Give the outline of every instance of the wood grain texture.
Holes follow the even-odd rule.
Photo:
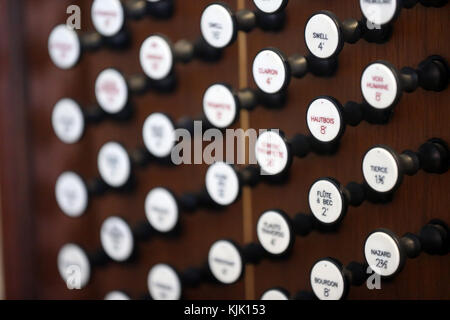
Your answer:
[[[141,131],[144,120],[151,112],[162,111],[176,119],[200,114],[203,91],[214,82],[227,82],[234,87],[245,86],[245,76],[250,87],[255,87],[250,70],[253,57],[263,47],[274,46],[289,54],[306,52],[303,37],[304,24],[311,14],[322,9],[333,11],[340,19],[361,17],[358,6],[354,0],[291,0],[287,8],[287,24],[281,33],[273,33],[254,30],[225,50],[223,59],[217,63],[194,62],[176,66],[179,86],[173,94],[148,93],[133,99],[135,113],[131,121],[120,123],[110,121],[88,128],[82,140],[74,145],[65,145],[55,137],[50,123],[53,106],[61,97],[73,97],[85,106],[94,102],[94,82],[99,72],[108,67],[116,67],[127,75],[141,71],[138,59],[139,45],[152,33],[163,33],[174,41],[184,38],[194,40],[200,33],[199,23],[202,10],[211,0],[176,1],[176,13],[170,21],[147,18],[129,23],[132,39],[132,46],[126,51],[103,50],[84,55],[80,64],[69,71],[58,70],[50,61],[47,50],[48,35],[54,26],[65,21],[69,0],[24,0],[18,12],[22,14],[23,42],[13,37],[12,24],[0,29],[1,50],[0,54],[2,105],[0,113],[1,145],[1,190],[7,298],[72,299],[102,299],[107,292],[120,288],[137,299],[147,292],[147,274],[152,265],[161,262],[169,263],[180,270],[204,262],[210,245],[219,238],[231,238],[241,244],[255,238],[256,221],[262,212],[271,208],[283,209],[290,215],[308,211],[307,192],[313,181],[320,177],[332,176],[343,182],[362,181],[361,160],[365,151],[374,144],[385,143],[399,151],[416,148],[430,137],[439,137],[450,142],[449,117],[449,90],[439,93],[420,90],[404,95],[389,125],[372,125],[363,123],[357,127],[347,127],[338,153],[330,157],[309,156],[294,161],[289,182],[280,186],[260,185],[244,192],[243,199],[221,212],[202,210],[182,217],[183,232],[180,237],[172,239],[159,238],[140,244],[138,261],[128,264],[111,264],[95,271],[87,288],[80,291],[68,291],[57,270],[56,257],[61,245],[73,241],[93,250],[100,245],[99,229],[104,219],[112,215],[120,215],[133,224],[144,219],[144,199],[150,189],[159,186],[168,187],[177,194],[202,188],[207,165],[189,165],[172,168],[155,165],[135,170],[138,184],[135,191],[129,194],[112,193],[92,200],[85,215],[74,220],[63,215],[54,198],[54,185],[59,173],[73,169],[88,178],[97,176],[96,159],[99,148],[108,140],[119,140],[129,149],[142,145]],[[390,228],[400,235],[406,232],[417,232],[431,217],[450,221],[449,174],[433,175],[420,172],[412,177],[407,177],[391,203],[384,205],[365,203],[360,208],[351,208],[338,232],[331,234],[313,233],[304,239],[298,237],[291,257],[284,261],[265,261],[250,270],[251,276],[231,286],[204,284],[197,288],[186,289],[186,299],[227,299],[258,298],[264,290],[278,285],[293,292],[309,288],[309,270],[317,259],[331,255],[345,263],[363,260],[363,241],[368,233],[378,227]],[[353,45],[346,44],[340,56],[337,74],[330,78],[319,78],[308,75],[303,79],[293,79],[289,88],[288,102],[282,110],[257,109],[241,117],[241,127],[263,128],[278,127],[290,136],[296,133],[306,133],[305,115],[307,103],[320,94],[332,95],[342,102],[361,99],[359,81],[362,70],[371,61],[384,58],[398,67],[414,66],[429,54],[440,54],[448,59],[450,55],[448,8],[435,9],[419,6],[402,12],[391,40],[382,46],[361,41]],[[383,283],[382,290],[370,291],[363,287],[351,289],[349,299],[450,299],[450,258],[422,254],[419,258],[408,261],[404,270],[393,282]],[[83,31],[92,30],[90,19],[90,0],[80,0]],[[14,55],[12,40],[22,45],[24,62]],[[236,10],[238,0],[225,1]],[[251,0],[243,0],[246,8],[254,8]],[[1,9],[0,14],[3,22],[8,11]]]
[[[433,217],[450,222],[449,198],[442,195],[450,189],[449,174],[433,175],[420,172],[415,176],[407,177],[392,202],[384,205],[365,203],[357,208],[350,208],[339,231],[332,234],[321,234],[314,232],[305,238],[297,237],[293,255],[285,262],[264,262],[257,266],[255,271],[257,296],[270,287],[281,286],[293,292],[311,289],[309,282],[309,272],[316,260],[331,256],[346,264],[352,261],[363,261],[363,242],[369,232],[379,227],[389,228],[399,235],[409,232],[416,232]],[[295,159],[292,166],[290,179],[287,184],[277,187],[262,185],[252,191],[254,224],[262,212],[275,207],[284,210],[292,216],[299,212],[309,213],[307,198],[309,188],[316,179],[322,177],[333,177],[345,184],[351,181],[362,182],[361,160],[363,155],[370,146],[381,143],[389,145],[400,152],[406,149],[416,149],[429,138],[440,137],[449,142],[450,134],[448,122],[450,111],[447,107],[450,95],[448,90],[438,93],[418,89],[415,93],[404,94],[390,123],[386,125],[372,125],[363,123],[356,127],[347,127],[338,152],[332,156],[325,157],[312,154],[303,159]],[[443,32],[449,27],[448,8],[434,9],[418,5],[411,10],[402,10],[401,15],[395,24],[393,36],[388,43],[380,45],[368,43],[362,40],[353,45],[346,44],[339,58],[339,69],[332,78],[320,78],[308,75],[302,79],[292,79],[285,108],[275,111],[259,109],[250,114],[250,126],[257,129],[276,127],[284,131],[289,137],[297,133],[307,133],[305,115],[307,104],[318,95],[331,95],[343,103],[350,100],[362,102],[359,83],[362,71],[367,64],[379,59],[386,60],[400,68],[406,66],[414,67],[428,55],[439,54],[449,59],[450,43],[442,38]],[[382,284],[382,290],[369,291],[365,286],[352,288],[348,299],[441,299],[450,297],[449,282],[450,258],[423,254],[419,258],[407,261],[406,267],[395,281]],[[304,24],[314,12],[325,9],[333,12],[341,19],[362,17],[356,1],[299,0],[289,2],[287,9],[288,17],[287,24],[280,35],[255,31],[248,39],[248,53],[250,62],[261,48],[270,46],[277,47],[287,54],[308,53],[303,38]],[[253,2],[248,0],[247,5],[251,8]]]
[[[29,137],[31,133],[28,126],[28,115],[26,111],[28,99],[24,44],[24,28],[21,22],[23,18],[23,3],[15,1],[1,1],[0,6],[1,15],[0,48],[1,46],[0,68],[2,72],[0,78],[1,109],[0,124],[0,160],[1,205],[3,236],[3,256],[6,288],[8,297],[15,298],[32,298],[35,293],[36,283],[34,278],[36,250],[34,239],[35,229],[31,203],[33,198],[30,188],[32,182],[31,171],[33,154],[30,149]],[[7,30],[15,30],[14,34]]]
[[[177,0],[177,9],[173,19],[165,21],[148,18],[128,23],[133,38],[131,47],[125,51],[113,51],[103,50],[85,55],[76,67],[68,71],[58,70],[50,61],[47,51],[47,40],[52,27],[66,20],[65,9],[72,1],[24,1],[26,47],[28,66],[29,103],[24,109],[27,113],[30,132],[29,145],[32,153],[30,178],[35,182],[30,183],[34,201],[30,203],[36,221],[35,234],[31,242],[35,244],[36,269],[30,279],[37,290],[34,298],[101,298],[112,289],[123,289],[136,299],[147,292],[147,274],[152,265],[161,262],[170,263],[179,270],[204,262],[211,243],[219,237],[228,237],[242,241],[242,217],[239,203],[218,213],[213,211],[202,210],[182,217],[183,232],[178,239],[155,239],[139,246],[139,257],[136,263],[124,265],[112,264],[95,272],[88,287],[80,291],[69,291],[59,277],[56,265],[56,258],[59,248],[67,242],[76,242],[89,249],[96,249],[100,244],[99,230],[104,218],[113,215],[120,215],[132,224],[144,219],[144,199],[150,188],[163,185],[178,194],[201,189],[207,165],[189,165],[172,168],[153,165],[135,171],[138,183],[135,192],[128,194],[111,193],[92,200],[86,213],[81,218],[73,219],[63,216],[54,199],[54,184],[59,174],[66,170],[74,170],[87,178],[97,176],[96,159],[99,148],[109,140],[121,141],[129,150],[143,144],[141,133],[143,123],[148,114],[158,111],[166,112],[175,119],[199,115],[204,90],[213,82],[224,81],[238,87],[237,45],[228,49],[220,63],[208,63],[197,61],[184,65],[177,65],[178,89],[172,94],[160,94],[153,92],[134,98],[135,112],[132,120],[124,123],[106,122],[93,127],[88,127],[82,140],[74,145],[63,145],[54,134],[50,122],[53,105],[62,97],[76,98],[83,106],[95,102],[94,83],[99,72],[108,67],[117,67],[126,75],[141,72],[138,57],[139,47],[146,37],[155,32],[163,33],[174,41],[184,38],[195,40],[199,33],[199,22],[201,11],[209,1],[186,2]],[[209,283],[192,290],[186,290],[185,298],[235,298],[244,296],[243,282],[225,289]],[[90,19],[90,1],[81,1],[83,31],[92,30]],[[4,215],[6,222],[16,212],[9,208]],[[7,285],[7,297],[15,297],[12,285]],[[14,266],[12,257],[6,271],[13,274],[10,268]],[[28,243],[20,240],[20,246],[27,250]],[[3,186],[9,185],[9,180],[4,181]],[[235,6],[234,0],[229,5]]]

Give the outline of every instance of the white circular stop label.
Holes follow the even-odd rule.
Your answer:
[[[262,294],[260,300],[289,300],[289,298],[286,294],[286,293],[281,290],[277,289],[269,289]]]
[[[264,174],[273,175],[279,174],[285,170],[288,163],[288,148],[285,142],[278,132],[270,131],[266,131],[261,134],[258,138],[255,145],[255,153],[257,161],[262,170]]]
[[[110,68],[102,71],[98,76],[95,83],[95,93],[96,99],[100,107],[106,112],[111,114],[115,114],[120,112],[126,107],[128,100],[129,96],[128,87],[127,83],[123,75],[118,71],[114,69]]]
[[[341,271],[336,264],[327,259],[324,259],[317,262],[313,267],[310,274],[310,280],[313,291],[316,296],[321,300],[339,300],[343,297],[345,290],[345,279]]]
[[[63,212],[65,214],[70,217],[78,217],[82,215],[85,211],[87,207],[88,203],[88,191],[85,183],[79,175],[73,172],[63,172],[58,178],[55,185],[55,195],[58,205]]]
[[[218,128],[226,128],[233,124],[236,118],[238,112],[235,97],[231,91],[227,86],[220,84],[214,84],[207,89],[203,97],[203,110],[206,117],[209,122],[214,126]]]
[[[364,71],[361,78],[361,88],[364,98],[369,105],[377,109],[385,109],[391,107],[397,97],[399,88],[398,87],[397,78],[389,67],[381,63],[372,63]]]
[[[308,21],[305,28],[305,38],[306,44],[309,50],[315,57],[324,59],[332,57],[338,51],[341,41],[339,27],[331,17],[323,13],[319,13],[311,17]]]
[[[229,9],[221,4],[214,3],[207,6],[202,13],[200,25],[202,35],[206,42],[213,47],[218,48],[223,48],[230,44],[235,34],[235,24],[233,18]]]
[[[58,270],[62,279],[66,282],[67,287],[70,289],[80,289],[85,287],[89,281],[91,273],[91,266],[88,257],[86,253],[82,248],[75,244],[70,243],[64,245],[60,250],[58,254],[57,261]]]
[[[230,242],[226,240],[219,240],[214,243],[211,247],[209,251],[208,258],[208,262],[209,268],[215,278],[220,282],[226,284],[231,284],[235,282],[239,279],[243,272],[244,267],[241,255],[236,246]]]
[[[253,0],[254,3],[256,7],[260,10],[265,13],[271,14],[276,12],[281,8],[284,6],[287,1],[288,0]]]
[[[259,52],[254,59],[252,71],[255,82],[259,89],[268,94],[275,94],[282,90],[287,84],[289,79],[287,74],[286,65],[282,57],[274,51],[270,49],[266,49]]]
[[[143,70],[146,75],[151,79],[156,80],[160,80],[165,78],[169,75],[172,70],[174,61],[173,60],[173,54],[171,46],[165,38],[161,36],[157,35],[152,35],[145,40],[142,45],[140,49],[140,63]]]
[[[99,152],[97,161],[98,167],[99,172],[103,180],[109,185],[116,188],[124,186],[128,180],[131,174],[131,162],[127,152],[122,145],[116,142],[109,142],[102,146]]]
[[[154,300],[178,300],[181,298],[182,288],[181,281],[176,271],[170,266],[166,264],[158,264],[153,266],[149,272],[147,280],[148,289],[151,296]]]
[[[292,232],[289,224],[285,217],[279,212],[272,210],[263,213],[258,220],[257,227],[257,236],[260,243],[266,251],[271,254],[278,255],[285,253],[289,248],[292,242]]]
[[[79,60],[81,53],[81,46],[80,41],[76,32],[65,25],[62,24],[55,27],[52,31],[49,37],[48,44],[48,48],[50,57],[54,64],[58,67],[62,69],[68,69],[74,67]]]
[[[169,117],[162,113],[151,113],[147,118],[144,123],[143,128],[143,138],[145,146],[150,153],[154,156],[159,158],[163,158],[169,156],[176,142],[175,129],[174,125],[172,121]]]
[[[116,35],[122,28],[124,24],[125,20],[125,16],[123,6],[119,0],[94,0],[91,9],[91,16],[93,24],[96,30],[103,36],[108,37]]]
[[[82,136],[84,132],[85,125],[84,116],[81,108],[78,103],[71,99],[65,98],[58,101],[55,105],[53,109],[52,116],[52,125],[55,133],[58,138],[63,142],[68,144],[72,144],[78,142]]]
[[[318,219],[320,222],[328,224],[337,222],[342,216],[343,212],[343,198],[341,193],[336,184],[332,182],[327,179],[322,179],[315,182],[311,187],[309,193],[309,205],[312,212],[316,219]]]
[[[397,272],[400,266],[401,260],[400,250],[396,241],[388,234],[385,232],[379,231],[371,234],[366,240],[364,247],[364,252],[367,263],[374,272],[382,276],[390,276]]]
[[[289,298],[286,294],[286,293],[279,289],[270,289],[266,291],[261,295],[261,300],[289,300]]]
[[[121,262],[126,261],[131,255],[133,251],[134,245],[134,240],[132,232],[130,227],[127,222],[121,218],[113,216],[106,219],[103,223],[101,227],[100,233],[101,243],[104,250],[110,258],[116,261]]]
[[[179,211],[178,206],[176,200],[171,192],[164,188],[159,187],[151,190],[147,195],[145,201],[145,211],[147,219],[151,226],[156,230],[160,232],[164,233],[172,231],[175,227],[178,221],[179,215]]]
[[[110,291],[104,298],[104,300],[120,301],[123,300],[130,300],[130,298],[128,295],[121,291]]]
[[[367,0],[360,0],[360,7],[363,14],[366,19],[371,23],[373,28],[379,27],[392,21],[395,16],[399,6],[398,0],[385,0],[381,1]]]
[[[223,162],[216,162],[209,167],[206,173],[205,182],[207,191],[212,200],[218,204],[224,206],[231,205],[237,198],[239,194],[240,190],[240,184],[238,176],[234,168],[230,165]]]
[[[336,139],[342,131],[342,125],[341,114],[336,103],[328,98],[318,98],[309,105],[307,112],[307,122],[308,128],[313,136],[318,140],[322,142],[330,142]]]
[[[390,151],[382,147],[375,147],[367,152],[364,157],[362,166],[364,178],[368,185],[374,190],[378,192],[387,192],[392,191],[397,184],[400,178],[398,165],[396,160]]]

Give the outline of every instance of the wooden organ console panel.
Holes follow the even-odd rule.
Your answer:
[[[72,1],[6,1],[0,17],[7,23],[0,31],[1,47],[6,49],[0,60],[4,73],[1,78],[3,106],[0,112],[1,146],[1,189],[6,298],[71,299],[103,299],[110,291],[121,290],[133,299],[149,298],[147,279],[149,271],[157,263],[167,263],[181,273],[191,267],[205,266],[211,245],[220,239],[231,239],[240,247],[252,242],[258,243],[257,227],[261,214],[271,209],[285,211],[287,221],[294,221],[298,213],[310,214],[309,189],[319,178],[332,178],[344,187],[350,182],[363,183],[362,158],[371,147],[382,143],[396,151],[394,159],[415,160],[428,152],[418,148],[433,137],[450,143],[449,117],[450,91],[436,92],[422,89],[436,75],[417,65],[432,54],[449,59],[450,46],[445,33],[450,27],[447,6],[436,8],[419,4],[399,12],[387,41],[366,41],[348,17],[361,21],[362,14],[358,0],[290,0],[279,15],[268,20],[261,11],[254,17],[241,9],[255,10],[254,0],[227,0],[228,12],[234,14],[237,30],[224,49],[223,34],[208,40],[219,48],[193,57],[190,45],[200,52],[206,43],[199,43],[202,12],[213,0],[174,1],[174,13],[169,18],[144,15],[138,19],[127,18],[125,23],[130,45],[117,47],[118,39],[107,39],[98,50],[82,53],[80,61],[72,68],[65,70],[56,67],[48,55],[48,38],[53,28],[67,19],[66,9]],[[204,189],[208,164],[171,166],[152,161],[142,166],[132,165],[133,187],[89,197],[87,208],[80,217],[69,217],[62,212],[55,199],[55,182],[64,171],[74,171],[89,182],[98,177],[97,156],[104,143],[117,140],[136,159],[144,145],[142,130],[148,115],[158,112],[166,113],[177,125],[184,116],[195,119],[202,114],[203,96],[207,88],[216,83],[226,84],[235,90],[259,87],[270,91],[277,83],[280,71],[265,60],[254,68],[254,59],[266,47],[286,57],[292,76],[277,107],[246,108],[241,99],[240,118],[223,126],[228,128],[280,129],[288,139],[298,134],[308,135],[308,106],[319,96],[331,96],[348,110],[346,101],[363,102],[361,76],[368,65],[379,60],[387,61],[398,70],[391,74],[409,84],[401,95],[397,92],[389,121],[379,121],[368,111],[363,120],[353,113],[345,115],[347,124],[333,153],[308,152],[304,157],[294,157],[283,181],[241,187],[238,200],[220,209],[196,205],[192,213],[181,209],[178,232],[168,235],[152,235],[148,240],[136,242],[133,257],[124,263],[110,262],[103,266],[92,266],[89,283],[81,290],[69,290],[60,276],[57,263],[58,252],[65,243],[77,243],[90,254],[101,248],[100,230],[104,221],[111,216],[122,217],[133,229],[146,218],[145,203],[148,192],[155,187],[166,187],[177,196]],[[263,259],[259,263],[246,265],[244,274],[237,282],[227,285],[203,281],[196,287],[183,286],[182,299],[259,299],[264,292],[275,287],[285,288],[293,298],[299,290],[311,291],[311,270],[318,260],[329,257],[337,259],[345,266],[354,261],[363,263],[366,237],[377,228],[387,228],[400,237],[409,232],[416,234],[434,218],[450,223],[449,199],[450,181],[448,174],[429,174],[422,161],[411,176],[406,175],[390,201],[364,201],[358,206],[349,205],[345,217],[334,230],[313,230],[306,236],[296,236],[289,255],[283,258]],[[52,114],[55,104],[62,98],[72,98],[85,110],[96,104],[97,76],[107,68],[115,68],[127,79],[130,90],[126,113],[87,123],[78,142],[69,145],[58,139],[52,127]],[[347,299],[450,299],[450,259],[445,255],[420,254],[417,259],[409,259],[393,281],[383,281],[381,290],[370,290],[364,285],[350,287]],[[140,86],[143,72],[140,62],[141,44],[153,34],[165,35],[178,59],[173,68],[174,85],[171,90]],[[82,34],[95,29],[90,15],[92,1],[77,1],[82,13]],[[305,25],[317,13],[318,22],[307,30],[308,46],[305,41]],[[327,57],[313,64],[310,52]],[[227,33],[226,21],[222,16],[220,32]],[[327,35],[313,29],[327,24]],[[96,37],[84,39],[95,46]],[[402,157],[403,150],[418,151]],[[216,9],[211,20],[224,11]],[[259,102],[273,97],[267,93]],[[329,48],[336,39],[336,49]],[[242,164],[235,170],[245,170]]]

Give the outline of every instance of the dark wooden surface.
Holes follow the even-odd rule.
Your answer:
[[[169,96],[152,92],[134,99],[135,113],[131,121],[121,124],[109,122],[88,128],[81,142],[74,145],[65,145],[54,136],[50,121],[53,106],[61,97],[73,97],[84,105],[94,102],[94,81],[100,71],[108,67],[117,67],[126,74],[141,72],[137,54],[141,43],[150,33],[161,32],[175,40],[186,38],[193,40],[198,36],[201,11],[210,1],[177,1],[176,15],[169,21],[156,21],[148,18],[130,22],[129,26],[133,36],[131,49],[119,52],[103,50],[84,56],[78,66],[68,71],[58,70],[50,61],[47,51],[47,40],[52,27],[66,20],[65,10],[72,1],[61,0],[21,1],[23,9],[15,8],[22,16],[24,43],[12,36],[11,29],[1,29],[2,100],[1,115],[1,181],[6,293],[8,298],[26,298],[101,299],[109,290],[124,289],[135,299],[147,292],[146,277],[151,266],[160,262],[170,263],[180,270],[204,262],[211,242],[221,238],[230,238],[243,243],[243,200],[219,213],[203,210],[182,218],[183,234],[177,239],[154,239],[139,246],[139,260],[129,265],[112,264],[96,271],[86,290],[68,291],[56,268],[57,251],[66,242],[76,242],[92,250],[100,246],[99,231],[102,220],[111,215],[121,215],[132,224],[144,218],[144,198],[151,187],[166,186],[177,194],[202,188],[206,165],[195,165],[167,168],[154,165],[137,171],[137,189],[132,194],[110,194],[93,200],[84,216],[74,219],[63,216],[54,199],[54,184],[59,174],[66,170],[75,170],[85,177],[97,176],[96,159],[99,148],[108,140],[118,140],[130,149],[142,145],[141,127],[150,112],[164,111],[176,119],[185,115],[196,116],[200,112],[203,92],[213,82],[227,82],[236,87],[244,80],[239,79],[239,51],[238,41],[226,50],[223,60],[213,64],[196,61],[176,67],[179,78],[178,90]],[[208,299],[258,297],[268,287],[283,286],[292,292],[309,288],[309,271],[314,261],[327,256],[338,258],[345,264],[353,260],[363,261],[363,240],[371,230],[380,227],[390,228],[400,235],[408,231],[415,232],[432,217],[450,221],[448,192],[450,185],[449,173],[438,176],[420,172],[415,176],[406,178],[393,202],[386,205],[363,204],[360,208],[350,208],[339,232],[332,234],[313,233],[306,238],[297,238],[293,256],[287,261],[264,262],[249,271],[256,287],[245,290],[246,280],[231,286],[204,285],[184,292],[187,299]],[[331,157],[310,156],[294,160],[290,182],[281,186],[260,185],[247,194],[246,202],[252,205],[253,230],[260,212],[272,208],[285,209],[291,216],[307,209],[307,190],[317,177],[332,176],[344,183],[362,180],[360,166],[363,153],[373,144],[385,143],[399,151],[416,148],[427,139],[436,136],[450,141],[449,118],[449,90],[438,94],[420,90],[404,95],[389,125],[377,126],[364,123],[355,128],[348,127],[338,153]],[[449,28],[448,9],[425,8],[419,5],[412,10],[404,10],[396,24],[392,39],[382,46],[361,41],[354,45],[346,45],[339,59],[339,70],[334,77],[325,79],[309,76],[291,81],[288,103],[284,109],[275,111],[257,109],[249,114],[251,128],[279,127],[289,135],[307,132],[304,120],[307,103],[317,95],[329,94],[343,102],[361,99],[359,79],[365,65],[376,59],[386,59],[398,67],[414,66],[429,54],[441,54],[448,59],[450,48],[446,33]],[[383,283],[383,290],[369,291],[364,287],[351,289],[349,299],[450,298],[450,258],[424,255],[414,260],[409,260],[403,272],[392,283]],[[287,8],[288,20],[284,31],[276,34],[255,30],[246,37],[248,70],[257,51],[266,46],[275,46],[287,53],[306,53],[303,37],[304,24],[309,16],[317,10],[330,9],[342,19],[361,16],[356,1],[291,0]],[[78,1],[83,10],[83,30],[91,30],[90,1]],[[245,0],[246,7],[253,8],[252,0]],[[235,9],[238,1],[226,1]],[[21,65],[20,45],[25,63]],[[11,50],[15,41],[18,54]],[[1,1],[2,6],[16,1]],[[248,72],[250,86],[255,86]]]
[[[31,187],[32,183],[30,142],[28,138],[31,133],[28,126],[29,115],[27,111],[27,84],[24,49],[24,29],[22,23],[22,13],[23,7],[21,2],[0,1],[0,17],[1,21],[0,36],[0,71],[0,89],[1,101],[0,132],[1,138],[0,146],[1,165],[0,170],[3,237],[3,255],[6,288],[8,297],[17,298],[30,298],[34,296],[36,284],[34,276],[35,258],[37,253],[34,241],[35,227],[32,212],[32,198]],[[14,34],[8,31],[15,30]],[[6,257],[14,257],[10,260]]]
[[[314,232],[305,238],[297,237],[293,256],[286,262],[264,262],[255,268],[256,290],[257,296],[269,287],[282,286],[292,291],[309,288],[309,271],[317,259],[332,256],[346,264],[353,260],[363,261],[363,242],[369,232],[379,227],[389,228],[399,235],[409,232],[416,232],[432,218],[439,218],[450,222],[449,198],[443,195],[448,192],[450,185],[449,175],[430,175],[420,171],[416,176],[406,177],[393,202],[385,205],[365,203],[357,208],[350,208],[339,231],[333,234],[320,234]],[[449,90],[439,93],[429,92],[419,89],[414,93],[404,94],[389,125],[372,125],[363,123],[356,127],[347,127],[338,152],[329,158],[312,154],[303,159],[295,159],[291,171],[291,179],[286,185],[275,187],[263,185],[256,188],[252,193],[253,214],[255,224],[260,213],[270,208],[283,209],[291,215],[308,210],[307,195],[310,186],[317,178],[331,176],[346,184],[351,181],[362,182],[361,162],[364,152],[374,144],[383,143],[391,146],[400,152],[406,149],[415,149],[429,138],[440,137],[449,142],[450,136],[449,123],[450,111],[447,107],[450,95]],[[380,45],[360,41],[353,45],[346,44],[339,58],[339,68],[335,76],[325,79],[308,75],[302,79],[293,79],[290,85],[288,103],[284,109],[277,111],[259,109],[250,115],[250,127],[259,128],[278,127],[290,136],[296,133],[307,133],[305,114],[308,103],[318,95],[332,95],[343,103],[350,100],[362,102],[359,83],[362,71],[367,64],[378,59],[388,60],[399,68],[406,66],[414,67],[429,54],[440,54],[448,59],[450,52],[450,45],[443,35],[450,25],[448,17],[448,8],[434,9],[418,5],[412,9],[402,11],[392,37],[388,43]],[[382,290],[369,291],[365,286],[351,289],[349,299],[375,299],[450,298],[450,258],[423,254],[419,258],[407,261],[406,267],[396,279],[388,284],[382,283]],[[304,24],[315,11],[326,9],[332,11],[342,20],[352,17],[359,19],[361,15],[356,1],[338,1],[317,0],[313,1],[290,1],[288,7],[288,22],[281,35],[268,34],[256,31],[248,37],[248,54],[250,62],[261,48],[268,46],[277,47],[287,54],[307,52],[303,37]]]

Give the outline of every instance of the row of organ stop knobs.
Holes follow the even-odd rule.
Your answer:
[[[207,170],[203,188],[177,195],[165,187],[152,188],[146,196],[142,221],[131,227],[124,217],[110,216],[101,225],[99,248],[85,249],[74,243],[64,244],[58,255],[58,269],[66,282],[74,267],[81,270],[80,287],[88,285],[93,270],[111,263],[122,263],[136,259],[138,243],[167,234],[177,236],[182,228],[182,215],[200,208],[219,209],[238,201],[243,186],[254,187],[260,183],[281,184],[286,182],[294,158],[303,158],[312,152],[322,156],[332,154],[338,150],[347,125],[356,126],[363,121],[373,124],[388,124],[404,92],[410,93],[419,88],[439,92],[447,88],[449,71],[445,57],[430,55],[413,67],[398,68],[387,61],[374,61],[363,70],[361,76],[361,102],[350,101],[342,103],[332,96],[318,96],[307,107],[305,119],[309,132],[288,137],[279,129],[268,129],[259,134],[253,149],[257,163],[239,169],[231,164],[216,160]],[[238,120],[240,110],[254,110],[257,106],[283,108],[291,78],[301,78],[308,73],[321,77],[332,76],[338,67],[338,57],[345,43],[355,43],[362,39],[377,45],[388,41],[401,11],[419,4],[429,7],[442,7],[448,2],[439,0],[377,1],[359,0],[362,18],[341,20],[330,11],[319,11],[308,18],[304,31],[304,39],[309,53],[287,56],[278,48],[262,48],[253,59],[252,73],[257,88],[236,89],[225,83],[212,83],[204,92],[198,117],[173,119],[163,112],[152,112],[145,121],[142,130],[142,145],[132,150],[117,141],[109,141],[100,148],[97,159],[99,177],[82,177],[72,170],[60,174],[55,185],[56,200],[63,214],[74,218],[83,215],[91,201],[106,192],[117,192],[118,196],[136,185],[135,172],[151,165],[178,165],[173,157],[179,128],[191,134],[197,121],[201,121],[203,130],[228,128]],[[242,278],[246,264],[254,264],[261,260],[288,257],[291,252],[296,236],[307,236],[311,231],[334,232],[343,222],[349,208],[369,201],[377,203],[390,201],[405,175],[413,175],[420,170],[436,174],[446,173],[449,163],[449,151],[446,141],[434,137],[418,146],[417,150],[397,151],[386,145],[375,145],[366,152],[361,161],[364,181],[342,184],[333,177],[319,177],[310,188],[307,198],[309,209],[292,217],[281,210],[268,210],[261,214],[256,226],[257,242],[241,246],[230,240],[221,239],[212,244],[207,258],[197,266],[183,270],[161,263],[151,267],[147,277],[148,291],[144,296],[154,299],[181,299],[184,287],[194,287],[202,282],[234,283]],[[132,121],[133,96],[160,91],[172,91],[176,85],[175,65],[196,59],[219,62],[223,51],[235,41],[238,32],[250,32],[256,28],[273,32],[281,32],[286,18],[288,0],[253,0],[256,9],[233,12],[224,2],[213,2],[204,8],[200,23],[201,36],[192,40],[182,39],[174,42],[163,34],[152,34],[141,45],[139,56],[142,72],[126,75],[115,68],[108,68],[100,73],[95,82],[95,102],[88,106],[82,106],[75,100],[67,97],[60,99],[54,106],[51,119],[55,134],[63,143],[74,144],[82,138],[87,126],[97,125],[103,121]],[[401,271],[407,258],[415,258],[422,252],[443,255],[449,253],[449,230],[445,221],[434,219],[417,232],[399,236],[387,229],[376,229],[368,235],[363,246],[365,261],[343,264],[335,258],[323,258],[311,267],[310,276],[312,291],[304,290],[291,294],[279,287],[265,291],[261,299],[344,299],[352,285],[360,285],[368,279],[367,267],[382,278],[392,278]],[[80,33],[64,25],[58,25],[51,31],[48,42],[49,56],[56,66],[62,69],[72,68],[80,61],[83,54],[104,48],[112,50],[126,48],[132,40],[127,26],[134,20],[147,18],[169,19],[175,10],[176,0],[93,0],[91,15],[95,31]],[[106,299],[130,299],[125,291],[114,291],[105,295]]]

